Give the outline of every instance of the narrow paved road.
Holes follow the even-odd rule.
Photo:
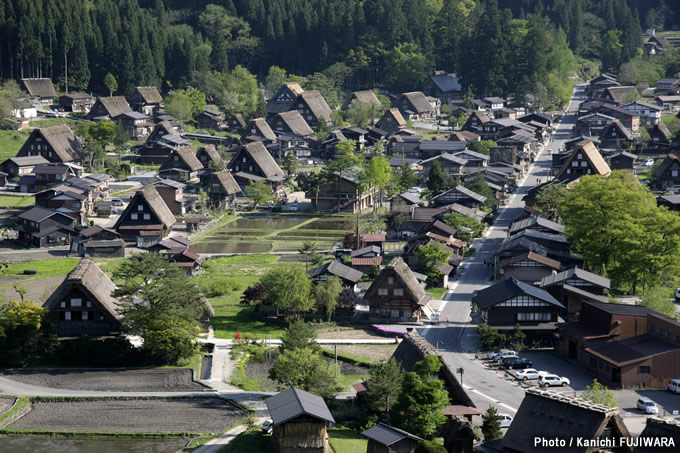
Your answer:
[[[495,222],[487,231],[484,238],[476,240],[473,246],[476,250],[475,254],[465,260],[460,276],[452,290],[448,293],[441,308],[442,325],[420,329],[421,333],[442,352],[444,360],[453,369],[464,368],[463,384],[476,406],[483,412],[490,405],[497,406],[499,410],[514,413],[519,406],[524,396],[524,390],[505,377],[504,373],[488,369],[480,362],[475,360],[473,352],[479,348],[479,340],[476,330],[476,324],[472,323],[470,317],[470,303],[473,293],[490,285],[491,269],[484,263],[492,258],[507,234],[507,230],[512,221],[521,214],[524,204],[522,198],[530,188],[550,179],[552,156],[548,150],[558,151],[569,140],[579,106],[584,99],[584,86],[580,85],[575,88],[572,99],[567,109],[567,113],[556,127],[552,137],[553,141],[548,141],[538,155],[525,178],[519,183],[517,192],[511,196],[508,204],[501,209]],[[447,326],[446,319],[450,320]]]

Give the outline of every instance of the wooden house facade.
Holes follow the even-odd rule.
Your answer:
[[[146,247],[156,244],[169,232],[176,221],[175,217],[153,185],[149,185],[135,193],[125,210],[118,219],[113,228],[118,231],[126,242],[133,242],[139,247]]]

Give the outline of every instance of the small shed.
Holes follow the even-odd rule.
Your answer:
[[[265,399],[265,401],[273,422],[273,440],[277,453],[301,453],[305,452],[324,453],[330,452],[327,429],[328,424],[334,425],[335,421],[323,399],[318,396],[296,388],[291,388]]]
[[[368,438],[367,453],[410,453],[414,452],[418,444],[424,440],[398,428],[387,425],[383,423],[380,423],[362,432],[362,435]]]

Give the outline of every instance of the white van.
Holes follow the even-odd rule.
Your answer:
[[[680,393],[680,379],[672,379],[667,386],[668,390],[675,393]]]

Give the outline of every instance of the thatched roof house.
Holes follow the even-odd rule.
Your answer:
[[[118,300],[112,296],[112,292],[116,289],[115,285],[101,269],[91,259],[82,259],[74,270],[70,272],[62,283],[52,294],[43,305],[48,311],[45,318],[54,324],[57,331],[57,335],[61,337],[78,337],[82,335],[97,336],[108,336],[120,332],[121,328],[120,316],[118,312]]]
[[[17,154],[17,157],[34,156],[42,156],[50,162],[57,163],[62,163],[71,162],[78,163],[83,161],[83,154],[80,143],[71,129],[65,124],[58,124],[56,125],[34,129],[31,134]]]

